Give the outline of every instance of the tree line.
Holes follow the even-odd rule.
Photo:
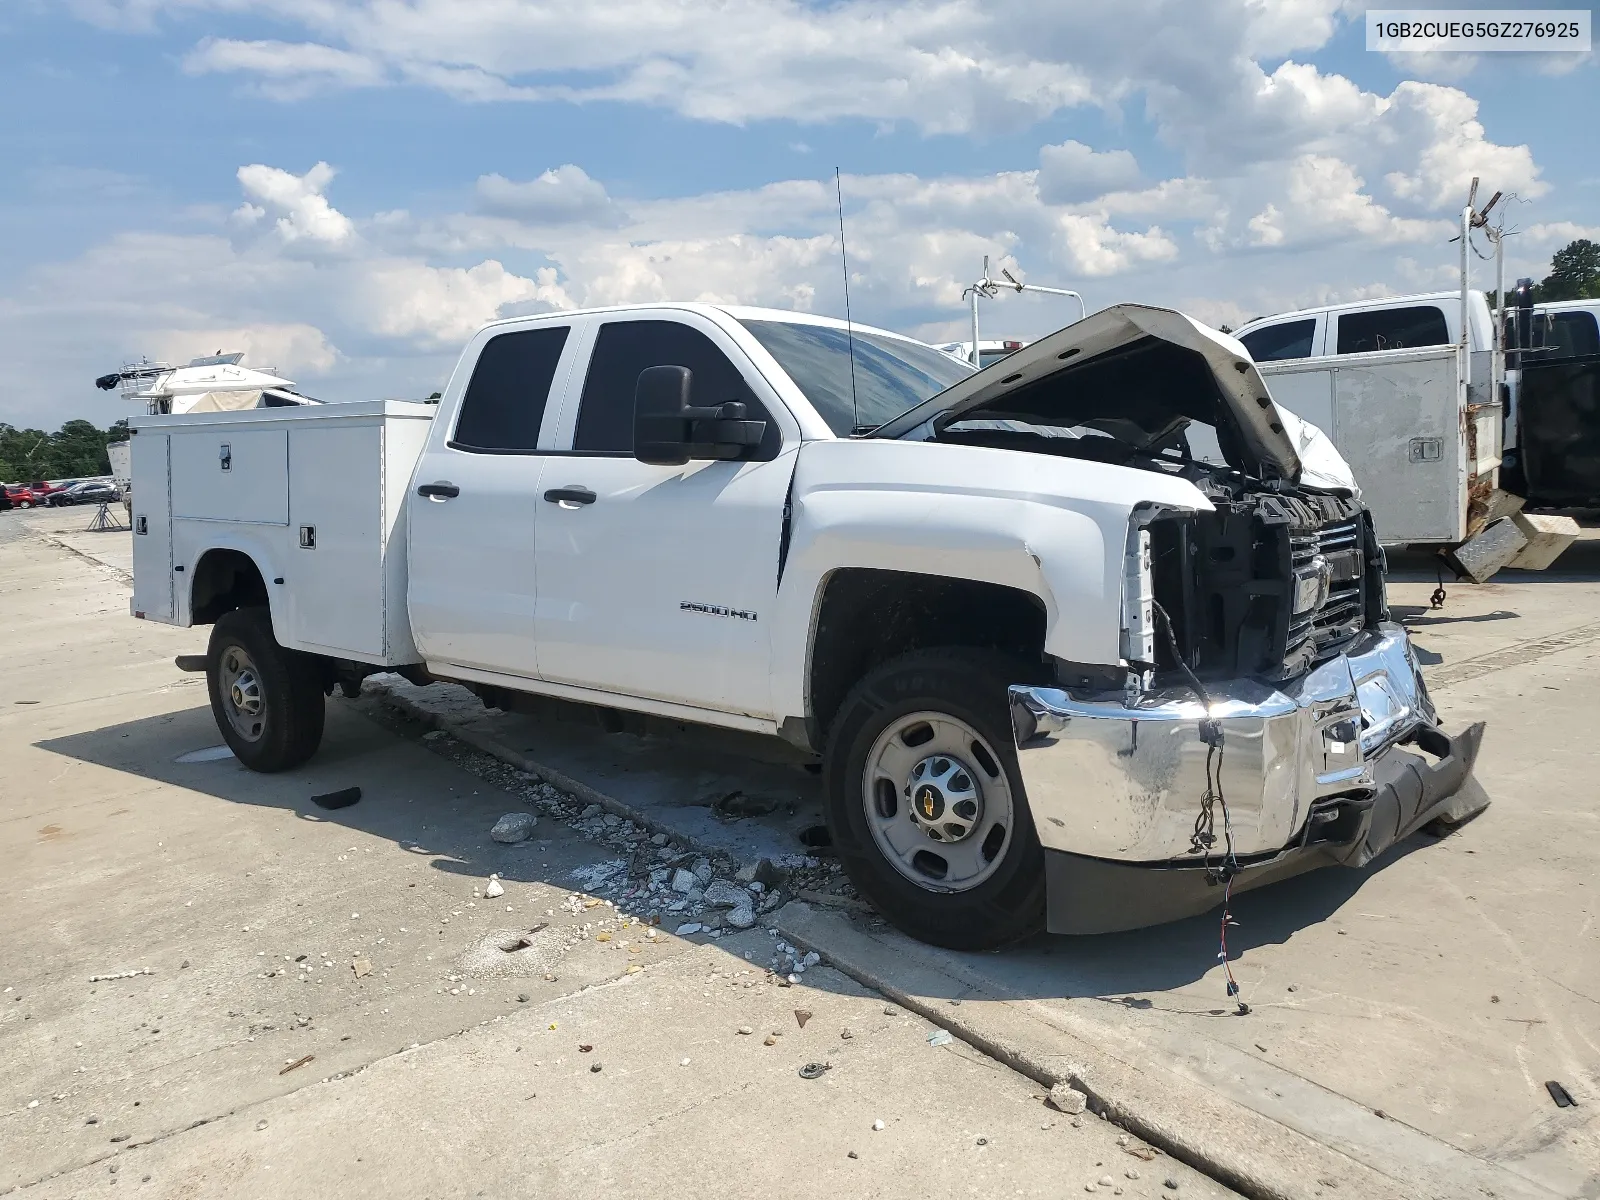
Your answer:
[[[109,475],[111,471],[106,448],[109,443],[126,440],[129,436],[126,419],[119,420],[108,430],[100,429],[87,419],[68,420],[57,432],[50,433],[37,429],[20,429],[0,421],[0,481],[15,483]]]

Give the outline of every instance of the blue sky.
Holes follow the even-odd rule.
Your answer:
[[[1502,55],[1440,59],[1367,53],[1359,8],[1333,0],[1061,0],[1048,6],[999,0],[809,4],[793,0],[617,0],[591,7],[511,0],[22,0],[0,15],[0,147],[11,170],[0,203],[0,348],[13,364],[0,420],[51,427],[77,415],[108,423],[124,410],[90,381],[130,356],[178,358],[237,348],[330,400],[427,394],[445,380],[456,348],[479,322],[512,312],[633,300],[702,299],[838,312],[842,305],[831,172],[843,170],[856,318],[941,341],[962,334],[961,288],[988,254],[1036,282],[1081,289],[1092,308],[1125,299],[1176,305],[1217,324],[1312,302],[1451,285],[1451,220],[1471,175],[1518,194],[1510,274],[1543,274],[1551,251],[1575,236],[1600,237],[1600,176],[1591,124],[1600,92],[1592,56]],[[993,335],[1035,336],[1067,319],[1060,303],[1006,296],[984,318]]]

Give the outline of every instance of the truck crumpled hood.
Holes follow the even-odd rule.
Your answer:
[[[1301,462],[1292,439],[1251,356],[1237,340],[1172,309],[1122,303],[1100,311],[978,371],[882,426],[873,436],[901,438],[932,422],[937,429],[960,417],[1011,419],[1066,426],[1126,419],[1149,429],[1164,415],[1177,414],[1216,426],[1235,441],[1234,465],[1257,474],[1264,469],[1293,483],[1301,474]]]

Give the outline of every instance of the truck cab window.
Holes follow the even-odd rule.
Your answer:
[[[1600,354],[1600,334],[1594,314],[1582,311],[1554,312],[1546,339],[1546,350],[1535,357],[1534,361],[1544,361]]]
[[[1449,344],[1450,337],[1442,310],[1431,305],[1340,314],[1338,321],[1337,354],[1349,354]]]
[[[456,449],[494,453],[535,451],[554,376],[570,329],[564,325],[504,333],[491,338],[480,353],[466,391],[451,444]]]
[[[1316,321],[1312,318],[1273,325],[1246,333],[1239,338],[1256,363],[1310,357]]]
[[[686,366],[692,373],[693,404],[700,407],[740,400],[747,405],[747,418],[768,422],[762,443],[752,458],[763,460],[774,458],[781,443],[781,433],[733,363],[703,333],[679,322],[663,320],[611,321],[600,328],[582,392],[572,450],[598,454],[632,454],[633,445],[633,414],[637,379],[645,368],[661,365]]]

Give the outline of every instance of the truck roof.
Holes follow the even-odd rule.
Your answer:
[[[1454,301],[1460,301],[1460,290],[1450,290],[1385,297],[1377,297],[1272,313],[1252,318],[1240,326],[1239,331],[1265,321],[1277,321],[1299,317],[1380,307],[1395,307],[1419,303]]]
[[[576,317],[630,312],[672,310],[697,313],[708,316],[723,315],[738,320],[768,320],[852,330],[919,344],[927,344],[903,334],[858,322],[847,322],[837,318],[795,310],[783,310],[753,306],[664,301],[561,310],[503,318],[487,323],[483,329],[536,320],[564,320]]]

